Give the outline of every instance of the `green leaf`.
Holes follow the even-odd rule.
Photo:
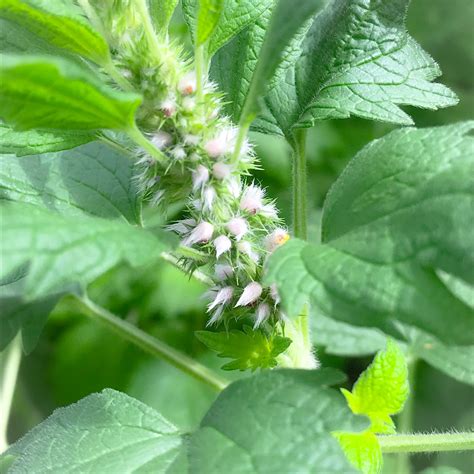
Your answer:
[[[389,264],[385,265],[368,262],[333,248],[330,244],[322,245],[309,244],[293,239],[275,251],[268,261],[265,280],[267,284],[276,283],[285,311],[290,317],[297,316],[308,300],[325,314],[335,319],[359,326],[376,327],[388,334],[397,335],[392,322],[397,320],[419,328],[435,336],[444,342],[461,345],[474,343],[474,337],[471,330],[472,324],[472,310],[452,295],[432,271],[407,263]]]
[[[213,56],[219,49],[241,31],[253,24],[263,15],[271,11],[275,0],[261,0],[257,2],[250,0],[228,0],[224,2],[224,7],[221,16],[221,20],[217,25],[209,39],[208,50],[209,56]],[[198,0],[183,0],[182,4],[184,17],[191,32],[191,35],[194,40],[197,20],[198,4]]]
[[[17,128],[23,130],[34,128],[53,129],[92,130],[104,128],[126,130],[134,124],[134,114],[141,101],[140,97],[135,94],[119,92],[107,86],[89,72],[69,60],[51,57],[6,55],[2,59],[0,69],[0,79],[2,86],[0,93],[0,117]]]
[[[210,349],[218,353],[218,357],[235,359],[221,367],[225,370],[255,370],[258,368],[271,368],[277,365],[276,357],[287,349],[291,343],[291,339],[279,336],[266,335],[262,330],[252,330],[249,326],[244,326],[244,331],[234,330],[227,332],[216,333],[208,331],[197,331],[195,336]]]
[[[33,155],[19,159],[9,156],[0,156],[0,196],[7,199],[36,205],[66,215],[76,215],[80,217],[86,214],[104,218],[124,220],[136,225],[141,225],[139,191],[134,180],[134,165],[129,157],[101,143],[92,143],[69,151],[39,155]]]
[[[353,466],[355,467],[364,474],[379,474],[382,468],[383,462],[382,452],[377,437],[372,433],[367,432],[363,433],[340,433],[335,435],[339,442],[345,454]]]
[[[403,352],[393,340],[388,339],[386,350],[378,353],[369,367],[360,375],[351,392],[341,389],[353,413],[367,415],[371,421],[370,431],[374,433],[395,433],[395,428],[390,416],[398,413],[402,410],[409,393],[407,364]]]
[[[184,452],[183,439],[176,427],[163,418],[159,413],[135,399],[121,393],[108,389],[100,393],[91,395],[70,406],[56,410],[50,417],[31,431],[11,447],[7,453],[16,457],[9,469],[10,474],[29,472],[63,473],[66,465],[69,471],[80,472],[183,472]]]
[[[330,242],[333,247],[374,263],[402,262],[415,259],[424,265],[436,267],[474,283],[474,253],[472,249],[472,223],[474,219],[474,193],[469,177],[474,175],[474,161],[472,153],[474,138],[468,134],[474,127],[474,121],[449,126],[423,129],[404,129],[395,131],[365,147],[352,161],[333,186],[324,204],[322,224],[322,242]]]
[[[209,38],[215,29],[219,22],[224,5],[224,0],[199,0],[199,5],[197,21],[197,31],[196,42],[197,46],[204,44]]]
[[[150,10],[154,23],[157,27],[157,31],[165,34],[167,30],[175,9],[177,5],[179,0],[150,0]]]
[[[44,296],[33,301],[25,301],[24,297],[25,273],[21,271],[17,271],[7,279],[4,279],[0,284],[0,305],[2,309],[0,316],[0,352],[4,350],[17,333],[21,331],[22,345],[24,351],[27,355],[33,350],[37,343],[42,330],[50,313],[62,295],[61,293]]]
[[[269,371],[234,382],[221,393],[201,423],[200,429],[190,437],[189,460],[191,473],[243,473],[294,472],[296,465],[299,472],[326,472],[347,474],[355,471],[349,464],[331,432],[340,430],[359,431],[367,427],[366,421],[351,414],[345,402],[334,389],[328,389],[325,385],[340,382],[338,372],[328,369],[309,371],[292,369]]]
[[[0,123],[0,153],[11,154],[18,156],[25,156],[40,153],[44,153],[70,149],[94,140],[96,138],[93,133],[81,132],[69,132],[67,131],[59,132],[32,130],[26,131],[17,131],[5,124]]]
[[[264,111],[254,125],[255,129],[262,132],[290,135],[293,127],[309,127],[319,120],[339,118],[346,118],[352,115],[375,120],[403,124],[411,124],[413,120],[398,106],[411,105],[432,110],[457,104],[456,95],[443,85],[431,82],[441,74],[439,67],[425,51],[410,37],[404,26],[405,14],[409,0],[337,0],[328,4],[323,13],[317,16],[304,42],[302,54],[281,82],[267,94]],[[232,100],[243,91],[235,90],[230,98]]]
[[[305,24],[308,19],[319,14],[326,5],[327,0],[307,0],[299,5],[295,10],[294,0],[278,0],[270,18],[254,70],[245,96],[240,119],[242,124],[254,119],[260,108],[260,97],[265,94],[269,81],[274,75],[283,58],[283,53],[300,30],[305,28]]]
[[[0,17],[16,23],[34,33],[49,43],[55,46],[83,56],[99,64],[104,64],[110,60],[108,45],[104,39],[95,31],[91,27],[82,15],[80,9],[71,2],[66,2],[59,0],[29,0],[28,2],[19,0],[0,0]]]

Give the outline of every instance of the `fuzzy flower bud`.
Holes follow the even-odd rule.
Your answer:
[[[184,142],[185,144],[191,146],[195,146],[199,144],[200,138],[199,136],[190,134],[186,134],[184,137]]]
[[[183,245],[188,246],[192,245],[196,243],[205,243],[211,240],[214,230],[213,225],[207,222],[202,222],[196,226],[186,238],[183,242]]]
[[[277,228],[270,234],[265,238],[265,246],[268,251],[273,252],[278,246],[282,245],[288,241],[290,237],[286,230],[281,228]]]
[[[238,198],[240,196],[241,192],[241,185],[238,179],[234,177],[228,180],[227,188],[229,192],[234,198]]]
[[[230,176],[231,172],[231,166],[223,163],[219,162],[214,164],[213,169],[213,175],[216,179],[223,180]]]
[[[160,104],[160,108],[164,115],[168,118],[172,116],[176,113],[176,102],[171,98],[167,98]]]
[[[189,73],[188,73],[180,80],[178,85],[178,89],[181,94],[185,96],[193,94],[196,90],[196,78],[195,73],[191,72]]]
[[[250,212],[253,215],[263,208],[263,203],[262,201],[264,194],[263,190],[259,187],[254,185],[249,185],[244,191],[240,203],[240,207],[242,210]]]
[[[210,211],[212,208],[213,203],[217,195],[215,190],[212,186],[208,186],[204,189],[203,194],[203,204],[202,209],[205,211]]]
[[[216,258],[218,258],[224,253],[230,250],[230,249],[232,245],[231,241],[227,236],[223,235],[221,235],[214,240],[214,246],[216,250]]]
[[[205,166],[201,165],[200,165],[193,171],[192,175],[193,187],[193,191],[194,191],[202,187],[209,179],[209,171]]]
[[[215,276],[217,280],[221,281],[225,280],[231,276],[233,275],[233,270],[231,266],[227,264],[216,264],[215,267]]]
[[[172,156],[177,160],[181,160],[187,157],[186,152],[182,146],[177,146],[173,148],[171,152]]]
[[[217,158],[223,155],[226,149],[226,144],[218,137],[219,138],[215,138],[208,141],[204,144],[204,148],[207,154],[212,158]]]
[[[248,225],[246,220],[242,218],[238,217],[234,218],[227,224],[227,228],[230,233],[235,236],[236,240],[240,241],[243,236],[248,232]]]
[[[266,303],[263,303],[259,304],[256,311],[255,318],[254,329],[258,328],[270,315],[271,311],[270,306]]]
[[[242,241],[237,244],[237,249],[241,252],[245,254],[254,262],[258,264],[259,260],[259,256],[257,252],[254,251],[250,242],[246,241]]]
[[[214,299],[208,306],[208,311],[212,311],[217,305],[224,305],[228,303],[232,299],[233,293],[233,288],[229,286],[230,287],[224,287],[219,290],[216,295]]]
[[[156,148],[160,149],[160,150],[165,148],[172,144],[173,139],[171,135],[169,133],[159,130],[152,135],[150,140]]]
[[[246,306],[253,303],[258,300],[261,295],[262,291],[262,287],[259,283],[255,282],[250,282],[244,289],[244,290],[236,304],[235,307]]]

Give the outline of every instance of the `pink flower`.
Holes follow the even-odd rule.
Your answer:
[[[196,90],[196,77],[194,73],[195,72],[189,72],[183,76],[179,82],[178,87],[179,92],[183,95],[187,96],[193,94]]]
[[[250,282],[244,289],[244,290],[236,304],[235,307],[246,306],[255,302],[261,295],[262,291],[262,287],[259,283],[255,282]]]
[[[240,203],[240,207],[242,210],[250,212],[252,214],[254,214],[261,210],[263,206],[262,200],[264,196],[264,191],[259,187],[255,185],[251,185],[246,187],[243,193]]]
[[[225,142],[224,142],[219,138],[215,138],[210,140],[205,143],[204,148],[207,154],[212,158],[217,158],[223,155],[226,149],[226,147]]]
[[[178,160],[181,160],[187,157],[185,149],[181,146],[177,146],[172,149],[171,153],[174,158]]]
[[[230,176],[231,172],[232,169],[230,165],[225,164],[221,162],[218,162],[214,164],[213,169],[213,176],[217,179],[221,180],[225,179]]]
[[[217,158],[226,154],[232,153],[235,147],[238,130],[236,127],[226,127],[220,131],[217,136],[207,142],[204,147],[206,151],[211,158]]]
[[[281,228],[277,228],[270,234],[265,238],[265,247],[269,252],[273,252],[276,248],[282,245],[288,241],[290,237],[287,231]]]
[[[200,165],[193,171],[192,175],[193,187],[193,191],[194,191],[202,187],[209,179],[209,171],[205,166],[201,165]]]
[[[270,306],[266,303],[261,303],[257,308],[256,312],[255,317],[254,329],[258,328],[270,315],[271,311]]]
[[[234,235],[237,241],[241,240],[241,239],[248,231],[248,225],[246,220],[242,218],[238,217],[235,218],[234,218],[227,224],[227,228],[232,235]]]
[[[176,102],[171,98],[167,98],[160,104],[160,108],[165,116],[169,118],[169,117],[173,116],[176,112]]]
[[[173,139],[171,135],[169,133],[159,130],[152,135],[150,140],[156,148],[160,149],[160,150],[167,147],[171,144]]]
[[[226,236],[225,235],[221,235],[215,239],[213,243],[216,250],[216,258],[219,258],[221,255],[230,250],[232,243],[230,239]]]
[[[224,305],[231,301],[233,294],[234,291],[232,287],[228,286],[229,287],[224,287],[219,290],[216,295],[214,299],[208,306],[208,311],[212,311],[216,306],[220,305]]]
[[[196,243],[205,243],[211,240],[214,230],[213,225],[207,222],[202,222],[196,226],[187,237],[183,241],[183,245],[188,246],[192,245]]]
[[[216,264],[215,267],[215,277],[220,281],[226,280],[228,278],[233,275],[233,270],[231,266],[227,264]]]

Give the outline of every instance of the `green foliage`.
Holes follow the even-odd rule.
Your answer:
[[[196,42],[197,46],[204,44],[209,38],[217,26],[219,22],[225,3],[224,0],[199,0],[199,6],[197,20],[197,31]]]
[[[395,428],[390,416],[399,413],[402,409],[409,393],[408,378],[408,372],[404,354],[393,340],[388,339],[386,350],[378,353],[370,366],[361,375],[354,386],[352,392],[341,389],[353,413],[367,415],[371,421],[370,431],[374,433],[395,433]]]
[[[448,291],[428,265],[444,268],[452,273],[468,278],[470,267],[468,253],[469,215],[472,211],[468,179],[472,158],[468,151],[472,140],[466,133],[471,129],[470,123],[436,129],[395,131],[366,148],[356,156],[336,183],[326,201],[323,212],[323,244],[315,245],[295,240],[278,249],[268,261],[267,283],[276,282],[285,308],[290,315],[296,315],[309,298],[327,316],[357,325],[377,327],[390,334],[394,334],[392,320],[397,320],[425,331],[443,342],[460,345],[473,343],[471,327],[472,310]]]
[[[151,14],[155,23],[158,32],[164,34],[167,30],[174,11],[177,5],[179,0],[150,0],[150,6]]]
[[[368,432],[362,433],[341,433],[335,434],[336,439],[338,440],[344,452],[351,464],[364,474],[379,474],[381,471],[383,463],[382,452],[375,434]]]
[[[64,58],[55,58],[43,56],[23,56],[7,55],[2,58],[0,73],[2,88],[0,94],[0,117],[8,123],[22,130],[34,128],[54,129],[93,130],[102,128],[126,130],[133,126],[135,111],[142,99],[136,94],[119,92],[105,85],[89,71]]]
[[[412,124],[410,117],[397,106],[407,104],[432,109],[454,105],[457,100],[455,95],[443,85],[430,83],[440,74],[438,66],[407,33],[403,24],[408,0],[398,0],[395,7],[391,0],[382,0],[375,2],[368,0],[338,0],[328,4],[322,13],[316,17],[303,43],[303,51],[284,76],[269,92],[265,100],[266,107],[260,118],[254,125],[255,130],[271,133],[290,135],[293,127],[308,127],[323,119],[346,118],[352,115],[395,123]],[[248,85],[256,66],[250,55],[250,59],[229,72],[225,59],[216,76],[222,89],[226,91],[230,101],[239,103],[239,97],[247,95]],[[249,51],[261,51],[263,42],[261,35],[245,33],[220,53],[222,57],[243,58],[249,55]],[[244,80],[229,81],[230,76],[239,71]],[[233,117],[241,115],[241,109],[233,112]]]
[[[291,343],[291,339],[276,335],[267,335],[261,330],[253,330],[248,326],[244,326],[243,331],[233,330],[218,333],[206,331],[200,331],[196,332],[196,337],[210,349],[218,353],[219,357],[235,359],[221,367],[225,370],[255,370],[259,368],[272,368],[277,366],[277,362],[276,357],[287,349]]]
[[[73,132],[67,131],[59,132],[34,130],[24,131],[17,131],[5,124],[0,123],[0,153],[10,154],[14,154],[19,157],[34,154],[51,152],[70,149],[91,141],[95,139],[94,134],[81,132]]]
[[[182,464],[183,460],[180,456],[183,448],[183,440],[178,430],[153,409],[126,395],[112,390],[105,390],[99,394],[93,394],[68,407],[56,410],[53,415],[14,445],[7,453],[16,457],[8,470],[11,474],[23,472],[41,472],[46,470],[56,473],[64,472],[65,461],[70,470],[80,471],[89,470],[96,472],[126,472],[140,470],[144,471],[163,472],[167,471],[176,472]]]
[[[34,33],[52,45],[83,56],[99,64],[107,63],[110,59],[108,46],[104,39],[96,32],[90,26],[81,15],[81,10],[72,3],[59,0],[31,0],[27,1],[15,0],[0,0],[0,17],[16,23]]]

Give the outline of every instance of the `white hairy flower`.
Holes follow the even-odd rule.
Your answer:
[[[245,254],[254,262],[258,264],[259,260],[259,256],[257,252],[254,251],[252,246],[250,242],[246,241],[242,241],[237,244],[237,249],[241,252]]]
[[[183,160],[187,155],[185,149],[181,146],[177,146],[172,149],[171,153],[174,158],[178,160]]]
[[[232,267],[228,264],[216,264],[215,267],[215,276],[217,280],[221,281],[225,280],[231,276],[233,275],[233,271]]]
[[[270,315],[271,311],[270,306],[266,303],[263,303],[259,304],[256,311],[255,318],[254,329],[258,328],[261,324],[267,320]]]
[[[196,77],[194,73],[195,72],[189,72],[182,77],[178,84],[178,89],[181,94],[185,96],[187,96],[193,94],[196,90]]]
[[[235,307],[246,306],[251,304],[258,300],[261,295],[263,288],[259,283],[255,282],[250,282],[244,289],[244,290],[236,304]]]
[[[248,225],[246,220],[242,218],[238,217],[234,217],[227,225],[227,228],[230,233],[235,236],[236,240],[240,241],[243,236],[248,232]]]
[[[238,178],[234,177],[233,177],[229,179],[227,184],[227,188],[229,192],[234,198],[238,198],[240,196],[241,192],[241,184]]]
[[[169,117],[173,116],[176,112],[177,108],[174,98],[168,98],[161,102],[160,107],[161,110],[165,116],[169,118]]]
[[[214,230],[213,225],[207,222],[200,222],[183,241],[183,245],[190,246],[196,243],[205,243],[210,241],[212,237]]]
[[[171,144],[173,140],[172,135],[166,132],[159,130],[152,135],[150,140],[155,147],[161,150],[167,147]]]
[[[213,176],[217,179],[222,180],[227,178],[231,175],[232,168],[231,166],[221,162],[218,162],[214,164],[213,169]]]
[[[289,240],[290,236],[286,230],[281,228],[277,228],[270,234],[265,238],[265,247],[269,252],[273,252],[276,248],[285,243]]]
[[[205,150],[211,158],[217,158],[223,156],[223,155],[232,153],[235,147],[238,129],[234,127],[225,127],[213,138],[207,142],[204,146]]]
[[[204,144],[204,148],[207,154],[212,158],[217,158],[223,155],[226,149],[225,142],[224,142],[218,137],[219,138],[215,138],[208,141]]]
[[[254,214],[261,210],[263,206],[263,202],[264,192],[260,187],[252,184],[252,185],[245,187],[240,203],[240,208],[253,214]]]
[[[198,145],[200,138],[199,136],[190,134],[186,134],[183,139],[184,139],[184,143],[187,145],[194,146]]]
[[[278,212],[274,204],[272,203],[268,203],[270,204],[266,204],[260,209],[260,214],[268,218],[272,219],[276,219],[278,216]]]
[[[221,255],[230,250],[232,243],[230,239],[226,236],[225,235],[221,235],[214,240],[213,243],[216,250],[216,258],[219,258]]]
[[[213,310],[216,306],[220,305],[224,305],[230,302],[233,296],[234,289],[231,286],[220,288],[212,302],[208,305],[208,312]]]
[[[215,189],[211,186],[207,186],[203,191],[203,202],[202,209],[205,211],[210,211],[212,208],[213,203],[217,195]]]
[[[202,187],[209,179],[209,171],[206,167],[202,165],[198,165],[198,167],[192,172],[193,190],[194,191]]]

